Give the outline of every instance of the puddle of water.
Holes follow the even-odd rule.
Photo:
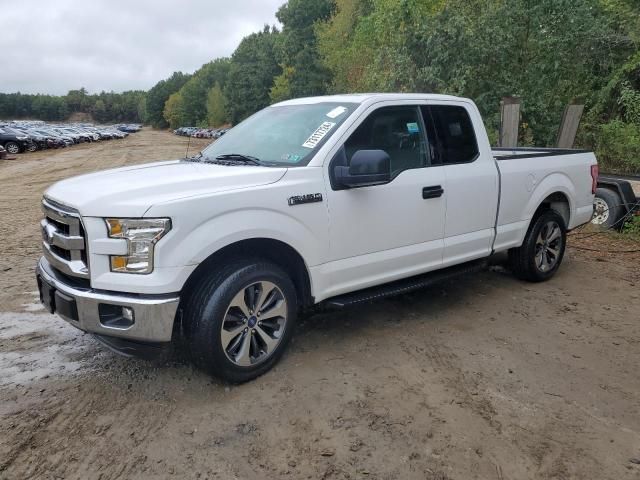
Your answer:
[[[12,385],[24,385],[49,376],[68,375],[90,365],[84,360],[87,349],[96,349],[95,343],[88,337],[55,315],[27,313],[0,313],[0,387]]]
[[[23,311],[27,312],[31,312],[44,311],[44,307],[41,303],[37,302],[39,303],[32,303],[24,304],[22,305],[23,309]]]

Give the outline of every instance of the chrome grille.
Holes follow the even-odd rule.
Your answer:
[[[85,278],[89,277],[89,273],[86,250],[85,233],[79,213],[71,208],[57,203],[47,198],[43,198],[42,204],[44,218],[41,222],[44,255],[52,266],[67,275]]]

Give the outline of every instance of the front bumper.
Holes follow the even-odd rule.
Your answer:
[[[81,284],[73,285],[73,281],[55,271],[43,256],[36,266],[36,274],[41,301],[51,313],[56,313],[71,324],[83,331],[107,337],[114,337],[127,340],[158,343],[171,341],[174,323],[179,302],[179,295],[146,295],[94,290]],[[122,307],[127,307],[133,311],[133,320],[127,324],[127,322],[114,321],[114,312],[120,311]]]

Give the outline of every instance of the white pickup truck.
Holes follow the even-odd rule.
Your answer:
[[[41,299],[48,309],[122,353],[148,355],[182,338],[197,365],[230,382],[244,382],[265,372],[277,362],[290,339],[299,311],[318,303],[342,306],[421,287],[434,281],[481,267],[492,253],[508,251],[513,272],[524,280],[542,281],[554,276],[562,261],[568,231],[591,220],[598,170],[594,154],[585,151],[536,149],[492,149],[476,105],[468,99],[428,94],[357,94],[296,99],[275,104],[246,119],[195,157],[110,170],[71,178],[53,185],[44,195],[42,228],[44,254],[36,267]]]

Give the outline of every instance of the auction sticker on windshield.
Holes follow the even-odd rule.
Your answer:
[[[303,147],[313,149],[336,124],[335,122],[323,122],[311,135],[302,145]]]
[[[333,119],[336,118],[341,115],[348,110],[346,108],[342,106],[338,106],[326,114],[326,116]]]

